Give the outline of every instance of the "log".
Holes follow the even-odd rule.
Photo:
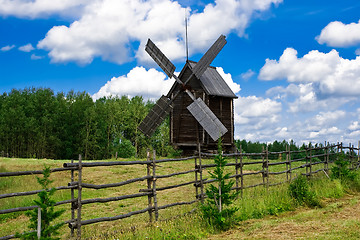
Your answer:
[[[197,172],[198,170],[199,169],[194,169],[192,170],[181,172],[174,173],[166,175],[160,175],[156,176],[157,179],[162,178],[166,178],[178,175],[186,174],[194,172]]]
[[[188,205],[201,201],[197,199],[196,200],[185,202],[181,202],[173,203],[165,205],[158,207],[158,209],[164,209],[176,206],[184,205]]]
[[[86,225],[102,222],[107,221],[113,221],[125,218],[131,217],[131,216],[147,212],[148,211],[154,209],[154,207],[149,207],[144,209],[136,211],[135,211],[120,215],[111,217],[104,217],[92,219],[81,221],[81,226]],[[71,223],[73,228],[77,228],[77,224],[75,223]]]
[[[34,195],[43,191],[44,190],[33,190],[35,191],[22,192],[12,193],[2,194],[0,195],[0,199],[4,198],[13,197],[21,196]],[[70,189],[77,188],[74,186],[60,186],[62,187],[57,187],[54,189],[59,190]]]
[[[101,189],[113,187],[117,187],[125,185],[136,182],[140,181],[144,181],[144,180],[152,178],[152,176],[146,176],[144,177],[132,179],[117,183],[104,184],[100,185],[90,184],[86,183],[82,183],[82,187],[87,188],[97,189]],[[75,182],[71,183],[68,184],[70,184],[77,185],[78,183],[79,182]]]
[[[11,212],[25,211],[34,209],[39,207],[36,204],[35,206],[21,207],[0,210],[0,214],[13,213]],[[74,201],[70,200],[65,200],[63,201],[62,201],[55,203],[55,206],[71,203]]]
[[[20,176],[27,175],[32,175],[43,174],[43,170],[36,170],[32,171],[28,171],[10,172],[0,172],[0,177]],[[51,172],[53,172],[68,171],[72,169],[74,170],[78,168],[74,167],[65,167],[63,168],[58,168],[50,169]]]
[[[99,203],[103,203],[107,202],[116,201],[133,198],[141,197],[150,195],[153,193],[149,193],[148,192],[144,193],[141,193],[126,195],[119,196],[115,197],[105,198],[101,198],[89,199],[83,200],[82,199],[81,204],[85,205],[83,204]]]

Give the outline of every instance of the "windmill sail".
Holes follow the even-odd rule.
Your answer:
[[[210,109],[202,100],[203,99],[198,98],[191,104],[187,107],[189,111],[204,129],[210,136],[215,142],[219,137],[220,137],[224,135],[228,130],[226,128],[215,115]]]
[[[221,35],[216,41],[210,48],[203,56],[195,66],[192,70],[196,77],[199,78],[200,78],[207,68],[215,58],[225,45],[227,42],[224,35]]]
[[[146,135],[146,136],[151,137],[151,136],[155,131],[160,124],[164,121],[166,117],[172,109],[171,102],[172,101],[163,95],[157,102],[144,119],[139,126],[138,129]]]
[[[173,74],[176,68],[175,67],[171,62],[161,51],[149,38],[145,49],[145,50],[162,69],[168,76],[170,78],[174,77],[173,76]]]

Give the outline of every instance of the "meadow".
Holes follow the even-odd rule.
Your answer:
[[[180,206],[159,211],[159,218],[157,222],[149,223],[149,215],[146,213],[111,222],[105,222],[84,226],[82,232],[82,239],[204,239],[222,235],[212,226],[206,220],[202,219],[200,212],[196,210],[198,203]],[[239,222],[235,229],[242,231],[241,225],[252,219],[262,219],[267,216],[282,216],[288,212],[297,212],[299,206],[289,194],[287,183],[267,188],[263,186],[243,190],[243,198],[239,197],[234,203],[239,209],[236,216]],[[146,176],[146,166],[140,165],[120,166],[83,168],[83,182],[93,184],[102,184],[118,182],[134,178]],[[143,197],[124,201],[89,204],[83,206],[82,211],[83,219],[87,219],[117,215],[146,208],[148,203],[147,197]],[[310,185],[311,189],[320,200],[322,207],[318,210],[329,208],[329,202],[343,197],[347,194],[356,192],[353,187],[336,180],[330,180],[322,171],[313,176]],[[0,172],[8,172],[43,169],[45,165],[52,168],[61,167],[70,160],[26,159],[0,158]],[[82,199],[115,197],[122,195],[138,193],[140,189],[146,189],[146,180],[119,187],[96,190],[92,189],[85,189],[82,193]],[[2,177],[0,183],[0,194],[39,190],[35,176],[17,176],[13,177]],[[28,218],[21,212],[0,215],[0,236],[5,236],[26,230]],[[165,190],[158,193],[158,199],[159,205],[182,201],[189,201],[195,199],[195,186],[187,185],[179,188]],[[180,162],[160,163],[156,174],[161,175],[190,170],[194,168],[194,159]],[[0,199],[0,209],[6,209],[34,205],[32,202],[36,195],[11,198]],[[185,175],[174,176],[170,178],[159,179],[156,184],[159,188],[184,182],[193,181],[195,177],[193,172]],[[66,186],[70,181],[70,172],[56,172],[51,174],[52,186]],[[262,174],[244,176],[244,186],[249,186],[263,182]],[[55,195],[55,201],[70,200],[70,190],[58,190]],[[71,215],[70,203],[56,208],[67,210],[57,221],[69,220]],[[287,179],[285,174],[269,176],[269,183],[280,183]],[[256,172],[262,169],[261,164],[244,166],[244,173]],[[70,239],[70,229],[64,225],[61,230],[61,239]],[[279,172],[286,170],[285,165],[271,165],[268,171]],[[305,168],[299,168],[292,173],[292,178],[305,172]],[[229,173],[235,174],[235,166],[225,167]],[[203,178],[210,178],[207,169],[203,171]],[[203,159],[203,164],[211,164],[213,159]],[[294,162],[292,167],[301,166],[305,162]],[[313,166],[314,170],[322,168],[323,164]],[[227,162],[236,162],[231,157]],[[244,158],[244,162],[253,160]]]

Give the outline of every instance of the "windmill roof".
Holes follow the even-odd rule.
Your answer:
[[[202,75],[199,80],[200,80],[200,84],[206,93],[207,94],[213,96],[217,96],[233,98],[238,98],[233,92],[219,73],[216,69],[215,67],[209,66]],[[196,65],[196,62],[191,61],[187,61],[187,63],[184,67],[179,76],[180,77],[182,76],[187,66],[191,66],[189,67],[192,68]],[[176,81],[175,83],[170,91],[169,95],[174,89],[177,84]]]
[[[209,66],[200,78],[200,81],[203,88],[208,95],[227,97],[233,98],[237,98],[237,96],[236,96],[216,69],[215,67]],[[189,63],[192,69],[196,64],[196,62],[189,61]]]

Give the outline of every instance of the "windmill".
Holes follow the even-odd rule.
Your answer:
[[[226,44],[226,40],[224,35],[221,35],[197,63],[188,61],[186,63],[188,74],[182,74],[181,79],[174,74],[175,66],[170,61],[152,41],[148,39],[145,50],[169,77],[175,79],[175,84],[167,96],[162,95],[139,126],[139,130],[149,137],[154,133],[157,128],[173,110],[173,104],[176,99],[184,93],[191,99],[191,103],[185,107],[190,112],[192,116],[206,132],[211,137],[212,141],[217,141],[217,139],[227,133],[228,129],[224,125],[203,100],[202,98],[198,97],[196,98],[192,92],[189,83],[203,78],[202,76],[208,69],[211,63]],[[237,97],[230,91],[233,95],[232,98]],[[176,84],[177,88],[174,87]]]

